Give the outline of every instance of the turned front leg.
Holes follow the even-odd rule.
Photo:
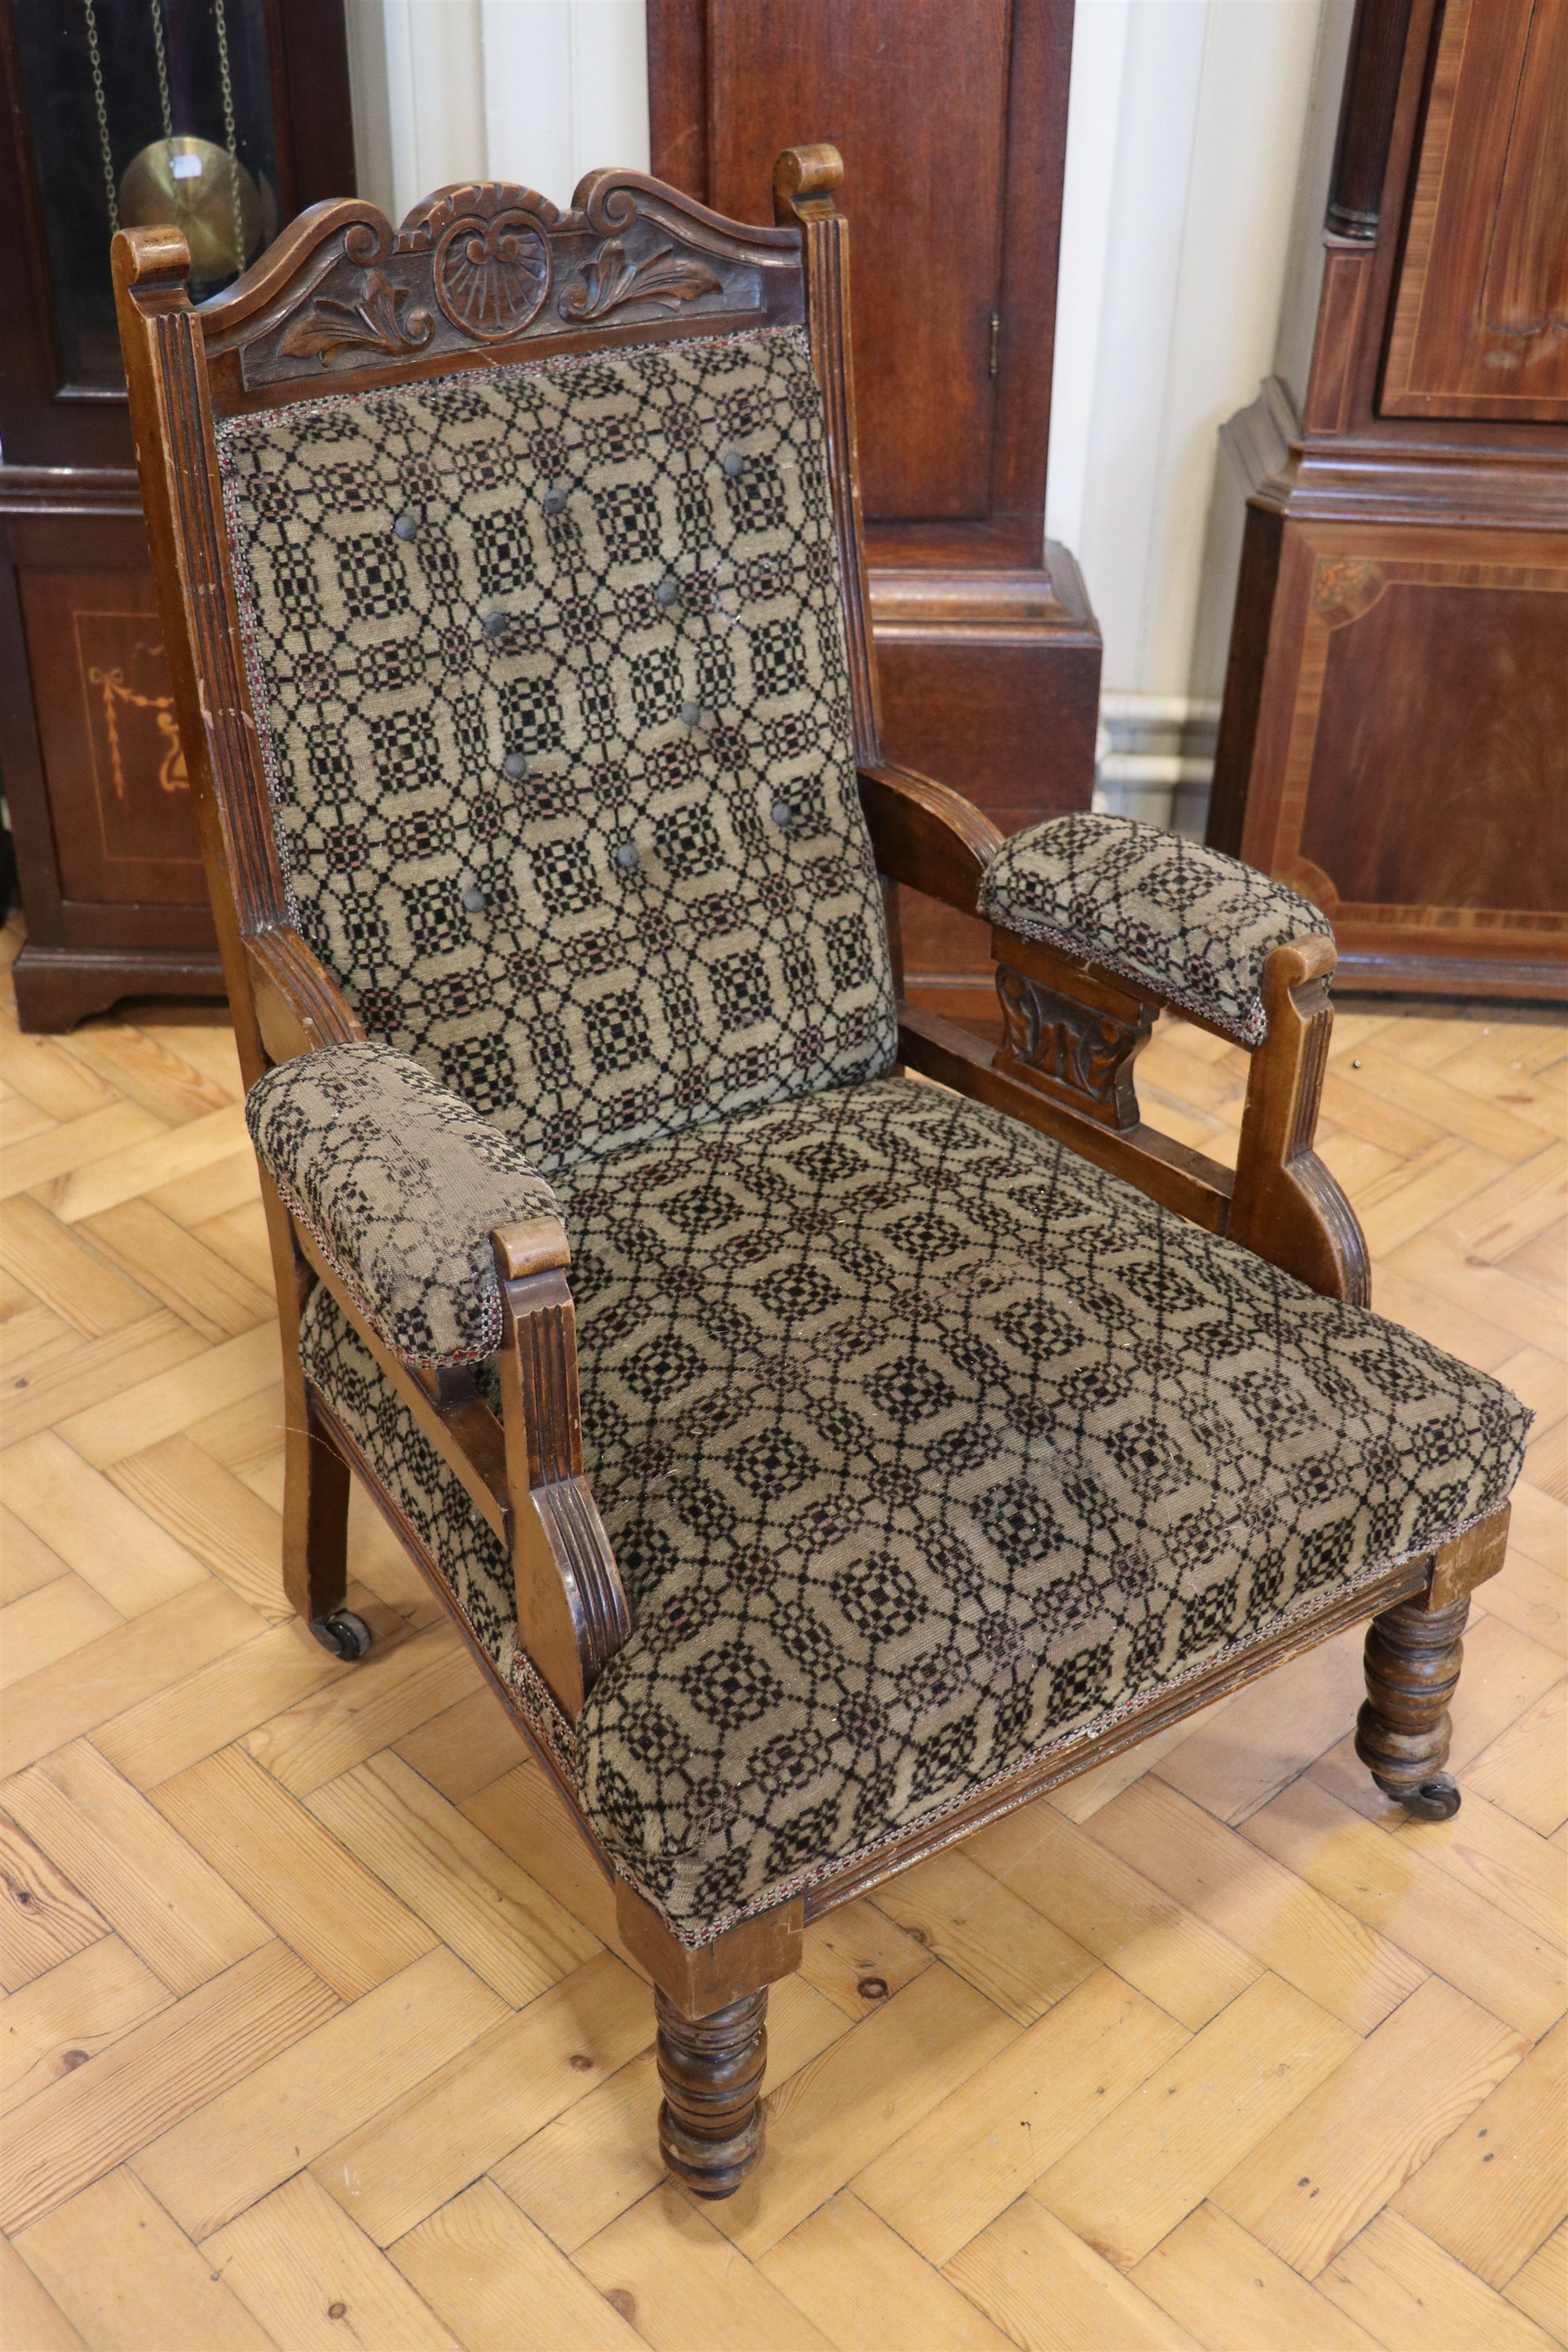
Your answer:
[[[1446,1607],[1429,1611],[1417,1600],[1407,1601],[1374,1618],[1368,1629],[1364,1655],[1368,1696],[1358,1716],[1355,1749],[1380,1789],[1421,1818],[1447,1819],[1458,1811],[1461,1792],[1441,1769],[1449,1752],[1451,1728],[1448,1704],[1458,1680],[1463,1656],[1462,1633],[1468,1612],[1467,1594]]]
[[[759,2097],[766,2062],[766,1987],[700,2020],[689,2019],[663,1991],[656,1988],[657,2059],[665,2095],[659,2116],[660,2147],[667,2167],[694,2193],[712,2200],[732,2195],[755,2163],[763,2148],[763,2121]]]

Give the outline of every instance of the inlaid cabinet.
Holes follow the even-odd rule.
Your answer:
[[[1539,997],[1568,993],[1568,5],[1542,0],[1359,0],[1346,75],[1311,366],[1300,412],[1278,377],[1226,435],[1251,489],[1208,838],[1305,892],[1332,919],[1342,982],[1402,992]]]

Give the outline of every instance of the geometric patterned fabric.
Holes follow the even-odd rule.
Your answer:
[[[255,1150],[297,1220],[314,1238],[371,1327],[394,1352],[409,1364],[450,1365],[494,1355],[502,1337],[501,1305],[490,1234],[495,1226],[560,1214],[556,1196],[511,1141],[409,1058],[382,1045],[357,1042],[320,1048],[272,1067],[249,1090],[245,1109]]]
[[[1149,824],[1120,816],[1085,813],[1053,818],[1005,840],[986,870],[979,892],[979,911],[988,921],[1097,962],[1205,1020],[1243,1045],[1257,1046],[1268,1033],[1260,984],[1267,956],[1278,944],[1330,931],[1324,914],[1303,897],[1239,861]]]
[[[516,1658],[506,1559],[321,1290],[306,1310],[306,1367],[352,1434],[405,1500],[479,1632],[549,1741],[616,1863],[688,1940],[699,1941],[1146,1697],[1447,1539],[1502,1501],[1517,1475],[1529,1416],[1505,1388],[1372,1313],[1317,1296],[1251,1253],[1205,1234],[1068,1150],[984,1106],[901,1078],[798,1097],[556,1174],[573,1250],[587,1474],[627,1587],[635,1629],[568,1731]]]
[[[247,667],[295,921],[375,1038],[417,1059],[544,1170],[742,1108],[887,1071],[895,1044],[889,967],[877,878],[857,788],[821,399],[804,330],[788,328],[468,372],[226,421],[216,436]]]

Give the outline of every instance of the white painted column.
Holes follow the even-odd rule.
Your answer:
[[[360,190],[398,220],[420,196],[444,183],[489,177],[521,181],[564,206],[585,170],[608,163],[647,169],[648,151],[645,12],[641,0],[346,0]]]

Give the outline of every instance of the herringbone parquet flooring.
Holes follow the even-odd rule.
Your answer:
[[[229,1034],[215,1017],[155,1013],[46,1041],[1,1033],[5,1860],[0,1920],[5,2351],[227,2352],[227,2347],[719,2352],[826,2344],[858,2352],[1211,2347],[1211,2352],[1473,2352],[1565,2340],[1563,1638],[1564,1024],[1352,1013],[1339,1024],[1324,1145],[1369,1230],[1382,1307],[1516,1385],[1540,1414],[1509,1569],[1480,1595],[1455,1715],[1459,1819],[1414,1826],[1380,1801],[1350,1754],[1360,1643],[1353,1633],[839,1913],[811,1934],[807,1969],[773,2000],[770,2150],[761,2177],[731,2205],[703,2210],[663,2184],[654,2156],[650,1998],[614,1943],[605,1894],[451,1633],[377,1522],[355,1505],[353,1576],[378,1643],[362,1668],[332,1664],[286,1612],[278,1583],[280,1449],[270,1280]],[[1175,1026],[1143,1064],[1150,1115],[1223,1152],[1241,1102],[1241,1056]]]

